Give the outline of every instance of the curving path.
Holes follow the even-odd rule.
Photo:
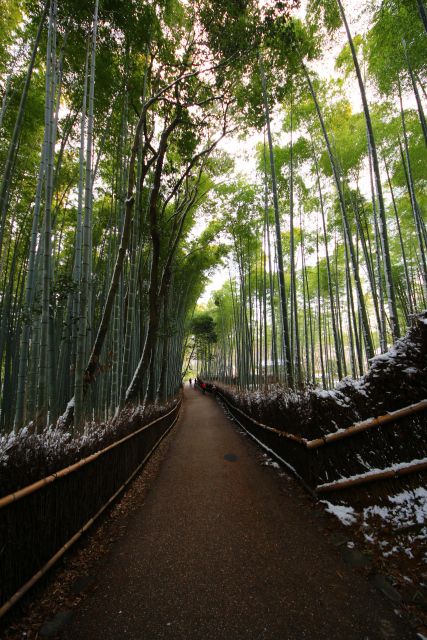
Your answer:
[[[97,578],[97,588],[80,606],[61,637],[71,640],[118,640],[124,638],[139,640],[303,640],[360,640],[402,639],[414,637],[406,626],[394,613],[392,606],[371,585],[362,572],[344,563],[341,552],[325,531],[325,518],[295,491],[295,483],[281,479],[278,473],[260,464],[260,455],[255,445],[238,433],[212,397],[186,387],[182,416],[171,437],[169,449],[147,498],[130,522],[126,536],[116,545],[109,562]]]

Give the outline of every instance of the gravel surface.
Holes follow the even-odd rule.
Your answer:
[[[265,464],[259,450],[236,430],[213,399],[187,387],[181,419],[170,438],[167,453],[145,499],[129,520],[125,534],[113,547],[107,561],[95,575],[95,584],[80,601],[61,633],[63,640],[117,640],[123,638],[139,640],[175,639],[190,640],[301,640],[305,638],[351,640],[404,639],[414,637],[407,624],[395,615],[393,607],[369,581],[367,563],[350,561],[343,555],[329,518],[304,497],[294,481]]]

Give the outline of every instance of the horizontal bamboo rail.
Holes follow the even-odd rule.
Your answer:
[[[391,467],[378,471],[369,472],[350,478],[344,478],[332,483],[327,483],[317,486],[315,489],[316,494],[330,492],[347,488],[371,482],[387,479],[394,478],[419,472],[427,469],[427,458],[404,467]]]
[[[269,426],[259,422],[252,417],[248,415],[230,401],[220,392],[216,391],[217,395],[221,397],[227,405],[231,407],[242,415],[254,424],[264,429],[274,433],[279,436],[299,443],[304,445],[308,441],[300,436],[286,432],[277,428]]]
[[[42,568],[19,589],[0,609],[0,619],[19,601],[38,580],[42,577],[91,526],[99,517],[114,501],[138,473],[153,453],[160,443],[166,436],[178,421],[181,407],[181,401],[173,409],[163,416],[144,426],[144,427],[115,443],[97,453],[100,454],[104,453],[120,443],[136,435],[148,427],[167,417],[178,408],[178,414],[173,422],[164,434],[160,438],[129,477],[99,510],[96,514],[81,527],[54,555]],[[99,456],[95,455],[84,459],[81,461],[89,462]],[[84,465],[72,465],[62,471],[70,469],[72,467],[79,468]],[[44,485],[34,488],[34,491]],[[40,483],[34,483],[31,487]],[[55,479],[60,476],[56,475]]]
[[[115,442],[103,449],[96,452],[85,458],[83,458],[77,462],[23,488],[0,499],[0,509],[36,491],[60,478],[65,476],[88,464],[112,449],[118,446],[128,440],[134,437],[143,431],[151,427],[158,422],[165,419],[177,409],[177,404],[168,413],[145,425],[136,431]]]
[[[355,424],[345,430],[326,435],[322,438],[316,439],[311,441],[260,423],[245,413],[217,391],[218,395],[225,401],[226,405],[234,409],[255,425],[301,444],[308,449],[314,449],[334,441],[351,436],[374,427],[383,425],[427,409],[427,400],[423,400],[417,403],[384,415]],[[318,499],[318,493],[325,493],[371,482],[408,475],[427,469],[427,459],[415,462],[404,467],[392,467],[378,471],[369,472],[350,478],[344,478],[335,482],[319,485],[312,489],[291,465],[284,460],[276,453],[251,434],[239,420],[235,418],[238,424],[256,441],[273,455],[292,472],[310,494]]]
[[[234,419],[244,431],[264,449],[272,455],[293,474],[302,485],[309,494],[316,499],[317,499],[316,493],[291,464],[282,458],[278,453],[273,450],[260,440],[253,434],[236,418]]]
[[[392,412],[380,416],[356,423],[344,429],[334,432],[326,434],[322,437],[310,440],[297,435],[286,432],[275,427],[272,427],[259,422],[244,412],[225,397],[221,392],[217,391],[217,394],[224,400],[226,404],[234,409],[254,424],[280,436],[298,443],[308,449],[316,449],[332,442],[356,435],[358,433],[393,422],[405,417],[427,410],[427,399]]]
[[[323,437],[311,440],[306,442],[306,448],[311,449],[320,447],[331,442],[339,440],[370,429],[377,426],[381,426],[388,423],[393,422],[405,417],[427,410],[427,399],[400,409],[380,416],[356,423],[349,427],[334,433],[327,434]]]

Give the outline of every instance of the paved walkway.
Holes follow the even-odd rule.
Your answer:
[[[214,399],[187,387],[182,416],[171,438],[170,447],[149,495],[129,524],[127,535],[117,544],[109,562],[99,576],[97,589],[82,603],[62,636],[69,640],[118,640],[125,638],[140,640],[178,639],[183,640],[303,640],[365,640],[413,638],[412,634],[395,615],[391,606],[369,583],[365,577],[343,562],[341,553],[326,536],[307,501],[297,500],[291,492],[283,492],[277,474],[260,464],[257,449],[247,438],[243,438],[226,418]]]

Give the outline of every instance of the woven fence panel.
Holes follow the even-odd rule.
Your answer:
[[[148,425],[133,436],[106,451],[87,464],[25,496],[0,508],[0,607],[52,558],[108,501],[127,480],[156,445],[177,418],[179,405],[163,418]]]
[[[235,409],[223,394],[218,393],[232,417],[265,447],[293,468],[300,477],[312,490],[321,483],[333,482],[342,478],[365,473],[372,469],[382,469],[398,463],[407,462],[427,456],[427,440],[426,436],[427,412],[424,411],[372,429],[354,434],[350,437],[332,442],[320,448],[308,450],[303,445],[288,439],[259,425]]]

